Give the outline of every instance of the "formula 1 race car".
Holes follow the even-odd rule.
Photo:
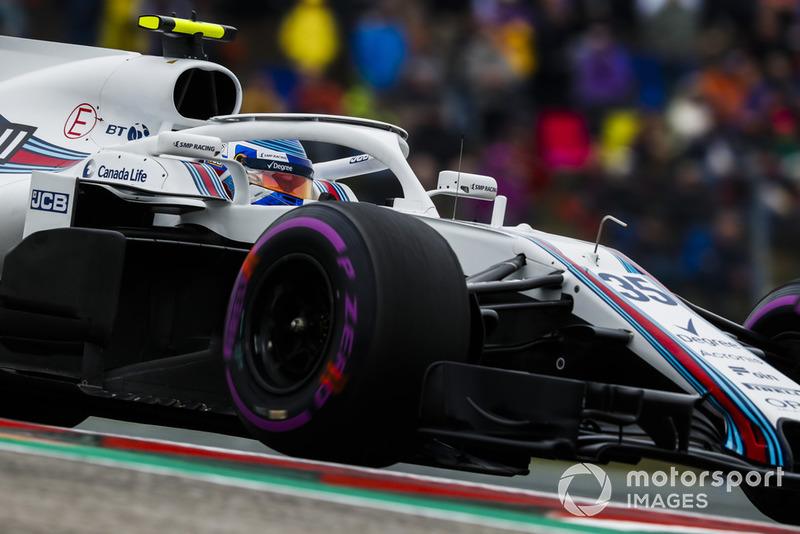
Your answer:
[[[600,463],[651,458],[728,472],[756,472],[765,483],[744,488],[757,507],[779,521],[799,523],[800,471],[800,282],[789,283],[763,298],[742,327],[682,300],[622,253],[603,246],[504,223],[505,200],[492,177],[443,170],[437,188],[426,192],[408,164],[407,132],[387,123],[348,117],[286,114],[239,115],[242,87],[231,71],[204,59],[201,37],[230,38],[232,27],[148,15],[139,24],[164,33],[165,57],[1,37],[0,110],[0,416],[73,426],[92,414],[252,436],[288,455],[379,467],[402,461],[503,475],[526,474],[532,456]],[[440,217],[434,200],[440,197],[492,203],[491,222],[477,223]],[[782,475],[780,486],[767,483],[775,471]]]

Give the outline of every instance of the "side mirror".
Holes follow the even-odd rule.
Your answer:
[[[492,201],[497,197],[497,183],[495,179],[489,176],[453,171],[441,171],[438,180],[437,189],[429,192],[429,196],[444,195],[455,196]]]
[[[498,190],[496,180],[490,176],[452,171],[440,171],[437,189],[427,192],[430,197],[441,195],[454,196],[489,201],[494,201],[490,226],[498,227],[503,226],[504,222],[507,200],[505,196],[497,194]]]

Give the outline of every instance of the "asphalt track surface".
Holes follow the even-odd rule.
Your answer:
[[[172,434],[167,430],[89,420],[82,428],[101,427],[103,432],[65,430],[0,420],[0,533],[93,533],[186,532],[207,533],[408,532],[650,532],[800,532],[768,521],[656,510],[632,510],[620,504],[612,504],[595,517],[578,518],[566,512],[555,494],[455,478],[460,474],[436,471],[413,475],[390,470],[372,470],[297,460],[270,454],[235,449],[260,448],[256,442],[199,434]],[[130,437],[150,432],[165,433],[170,440]],[[221,440],[222,447],[184,443]]]

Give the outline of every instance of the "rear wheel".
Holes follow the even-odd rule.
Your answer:
[[[265,232],[247,256],[235,285],[229,308],[224,349],[228,382],[235,406],[246,427],[265,444],[290,455],[368,465],[386,465],[401,460],[414,446],[418,407],[424,372],[431,363],[440,360],[464,361],[468,351],[470,318],[468,298],[462,270],[447,242],[426,224],[412,217],[372,205],[320,203],[289,211]]]

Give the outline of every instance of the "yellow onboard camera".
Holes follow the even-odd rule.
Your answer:
[[[237,29],[233,27],[214,23],[197,21],[194,11],[191,19],[177,18],[173,16],[151,15],[143,15],[139,17],[138,24],[141,28],[162,33],[162,41],[163,53],[164,57],[207,59],[202,44],[202,39],[210,39],[224,41],[231,41],[235,39]]]

